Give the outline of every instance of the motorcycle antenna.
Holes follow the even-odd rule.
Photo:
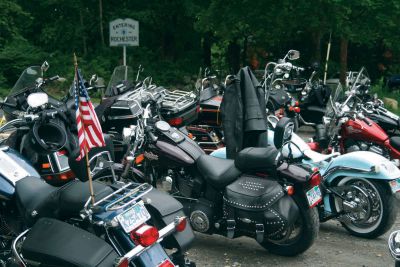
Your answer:
[[[330,54],[331,42],[332,31],[331,31],[329,36],[329,40],[327,48],[326,60],[324,73],[324,77],[323,84],[326,85],[327,74],[328,68],[328,63]]]

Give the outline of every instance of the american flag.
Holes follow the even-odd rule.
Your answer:
[[[80,150],[80,154],[77,160],[81,160],[90,149],[94,147],[100,147],[105,146],[105,143],[101,127],[93,106],[88,95],[83,79],[79,70],[77,68],[76,73],[76,80],[74,84],[75,99],[76,111],[76,118]]]

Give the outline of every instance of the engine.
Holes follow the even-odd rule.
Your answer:
[[[347,152],[362,151],[369,151],[386,157],[387,156],[387,152],[381,147],[376,145],[377,144],[362,142],[358,142],[350,140],[347,143],[346,141],[345,147]]]

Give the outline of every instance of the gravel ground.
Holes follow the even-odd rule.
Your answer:
[[[250,238],[244,237],[232,240],[221,236],[213,235],[212,236],[196,233],[196,239],[191,250],[188,253],[189,258],[196,262],[197,266],[242,266],[301,266],[366,266],[370,267],[375,266],[394,266],[394,262],[387,248],[387,240],[390,232],[400,228],[400,215],[391,231],[377,239],[371,240],[359,238],[349,235],[347,231],[336,221],[331,221],[321,224],[319,235],[313,246],[303,254],[296,257],[283,257],[270,254],[265,250],[254,240]],[[313,136],[309,129],[302,129],[301,135],[304,139]]]

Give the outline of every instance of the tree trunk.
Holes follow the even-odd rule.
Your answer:
[[[87,46],[85,30],[83,20],[83,15],[82,10],[81,8],[79,13],[80,17],[80,21],[81,31],[82,39],[83,51],[83,55],[86,56],[87,54]]]
[[[212,33],[210,32],[206,32],[203,39],[202,49],[203,47],[203,63],[205,67],[211,67],[211,55],[212,37]]]
[[[237,43],[237,39],[236,39],[232,41],[231,41],[228,46],[227,56],[227,60],[230,68],[231,74],[235,74],[239,71],[240,67],[240,47]]]
[[[322,33],[319,29],[318,31],[312,33],[312,39],[314,50],[313,61],[320,62],[321,62],[321,57],[322,59],[321,52],[321,45]]]
[[[242,66],[246,66],[250,64],[249,63],[247,59],[248,59],[247,56],[248,41],[248,37],[246,36],[243,41],[243,45],[242,62]]]
[[[99,27],[100,33],[101,43],[104,47],[105,43],[104,33],[103,26],[103,9],[102,0],[99,0]]]
[[[340,81],[342,85],[345,85],[346,81],[347,63],[348,45],[348,39],[343,37],[341,37],[340,44]]]

